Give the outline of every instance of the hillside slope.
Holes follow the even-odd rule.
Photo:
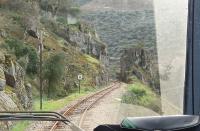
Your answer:
[[[81,6],[81,10],[86,11],[94,11],[111,10],[119,10],[128,11],[142,10],[147,9],[145,10],[152,9],[153,3],[152,5],[152,0],[75,0],[75,2],[79,4]]]
[[[150,0],[146,1],[146,0],[137,1],[139,0],[124,0],[126,1],[116,0],[115,1],[111,0],[106,1],[104,0],[93,0],[89,2],[86,2],[86,4],[81,6],[81,8],[83,11],[82,16],[82,20],[92,24],[95,28],[100,37],[104,42],[108,44],[108,48],[110,59],[110,70],[113,77],[116,72],[119,72],[119,64],[120,66],[119,60],[122,54],[123,48],[129,48],[133,47],[137,45],[143,45],[146,47],[155,47],[156,42],[155,27],[154,14],[152,1]]]
[[[70,24],[66,23],[66,18],[62,16],[53,17],[51,15],[47,17],[46,14],[51,13],[44,10],[38,5],[41,3],[34,2],[32,3],[19,0],[10,2],[12,1],[7,0],[5,3],[0,3],[0,78],[0,100],[1,111],[21,110],[32,110],[33,98],[38,98],[39,82],[39,44],[42,38],[43,56],[42,54],[43,60],[42,72],[43,80],[43,89],[45,97],[57,98],[58,97],[64,97],[78,90],[77,83],[78,83],[77,76],[78,74],[82,74],[84,78],[82,84],[82,88],[90,88],[107,84],[108,80],[107,65],[108,67],[107,47],[105,43],[101,41],[92,27],[86,23],[78,22],[74,24]],[[49,84],[52,79],[48,79],[48,72],[50,75],[58,73],[56,71],[61,72],[58,80],[54,86],[55,90],[49,95],[48,95],[50,88]],[[58,65],[55,68],[53,64],[49,64],[47,63],[50,62]],[[6,128],[6,125],[2,124],[1,129]],[[61,66],[53,60],[60,62],[63,66]],[[9,123],[10,126],[13,123]]]

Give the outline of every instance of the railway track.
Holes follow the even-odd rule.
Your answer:
[[[61,112],[64,116],[68,118],[72,121],[76,121],[75,123],[79,125],[79,127],[81,127],[83,123],[86,116],[88,110],[90,109],[100,100],[106,95],[118,88],[120,87],[120,83],[119,82],[115,82],[109,86],[108,87],[97,92],[79,101],[73,105],[72,105],[64,111]],[[62,123],[58,122],[54,122],[50,127],[49,126],[47,130],[52,131],[64,131],[68,130],[70,131],[71,129]]]

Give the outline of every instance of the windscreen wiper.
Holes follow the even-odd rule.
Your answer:
[[[64,116],[56,112],[39,111],[32,111],[28,112],[24,111],[13,111],[9,112],[5,111],[0,111],[0,121],[25,121],[23,120],[31,121],[56,121],[54,122],[58,121],[63,123],[69,126],[76,131],[84,131],[80,128],[75,124],[69,120]]]

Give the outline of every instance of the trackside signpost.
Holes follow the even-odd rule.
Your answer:
[[[83,78],[83,76],[84,75],[80,74],[77,76],[79,83],[79,95],[80,93],[80,83]]]

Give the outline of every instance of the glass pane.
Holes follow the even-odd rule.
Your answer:
[[[185,73],[186,43],[187,26],[188,6],[188,0],[176,0],[176,2],[171,0],[167,0],[163,1],[156,0],[154,1],[155,9],[156,23],[157,41],[158,57],[159,65],[160,81],[162,101],[162,111],[166,114],[183,114],[183,98]]]
[[[0,0],[0,107],[0,111],[56,111],[62,114],[68,109],[66,117],[76,124],[88,131],[92,130],[100,124],[119,124],[125,117],[179,114],[183,114],[183,102],[185,71],[186,47],[187,16],[188,14],[188,0],[25,0]],[[0,123],[0,129],[5,130],[34,130],[38,128],[49,130],[53,126],[51,122],[39,122],[33,123],[26,121],[20,122]],[[61,125],[62,129],[68,129],[69,127]]]

